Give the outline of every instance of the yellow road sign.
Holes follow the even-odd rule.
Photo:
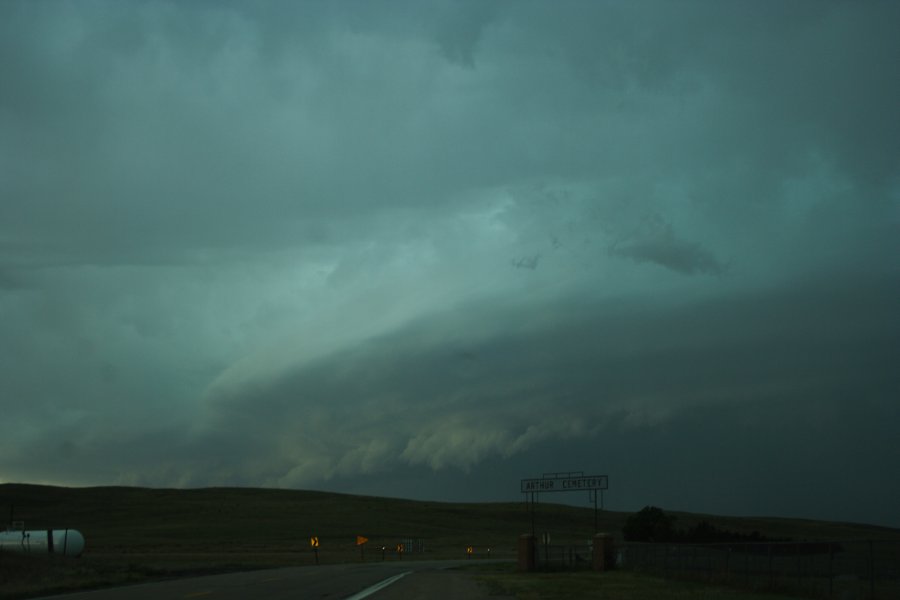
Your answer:
[[[474,551],[474,547],[472,546],[468,546],[466,550],[467,554],[471,555]]]
[[[319,540],[317,536],[312,536],[310,539],[310,544],[311,548],[315,548],[314,549],[319,547]]]
[[[356,545],[362,545],[368,542],[368,538],[361,536],[357,535],[356,540]]]
[[[404,552],[404,545],[401,543],[397,545],[397,552],[401,554]]]

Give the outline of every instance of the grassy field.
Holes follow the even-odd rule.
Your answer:
[[[385,560],[398,560],[392,549],[405,537],[424,540],[424,554],[408,554],[403,559],[464,558],[466,546],[474,546],[476,557],[514,558],[518,535],[530,531],[531,520],[522,503],[453,504],[303,491],[235,488],[184,490],[112,487],[72,488],[8,484],[0,485],[0,515],[14,507],[15,520],[24,520],[27,529],[74,528],[86,536],[86,552],[80,559],[0,554],[0,588],[4,597],[12,598],[54,591],[231,570],[313,564],[308,538],[314,535],[320,539],[319,560],[324,563],[360,561],[360,550],[355,544],[357,534],[368,538],[365,560],[382,560],[381,546],[386,546]],[[678,514],[680,526],[704,518],[725,529],[807,540],[830,539],[898,539],[899,530],[860,525],[784,519],[741,518]],[[593,509],[542,503],[537,512],[537,531],[548,531],[556,544],[585,543],[593,533]],[[619,536],[627,514],[606,511],[601,514],[600,529]]]
[[[488,587],[492,595],[507,595],[523,600],[567,600],[573,598],[588,600],[788,600],[797,597],[766,593],[758,593],[722,586],[683,581],[674,581],[631,572],[618,571],[599,573],[588,571],[553,573],[535,573],[527,574],[514,572],[513,567],[491,566],[479,569],[478,580]]]

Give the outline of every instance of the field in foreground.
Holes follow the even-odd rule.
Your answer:
[[[9,510],[30,529],[75,527],[86,536],[86,554],[79,559],[0,555],[0,589],[4,598],[23,597],[42,593],[207,573],[281,566],[313,564],[315,558],[309,547],[310,536],[319,537],[319,561],[326,563],[399,559],[394,550],[400,541],[414,540],[422,551],[407,553],[402,559],[464,558],[467,546],[474,547],[473,559],[514,557],[517,537],[531,529],[530,518],[522,503],[453,504],[303,491],[236,488],[184,490],[113,487],[77,488],[0,484],[0,512]],[[675,513],[682,527],[704,518],[724,529],[798,540],[900,539],[899,530],[872,526],[787,519],[721,517]],[[593,533],[593,509],[547,504],[538,506],[536,530],[550,533],[555,543],[584,543]],[[627,514],[607,511],[600,516],[600,529],[619,536]],[[359,535],[369,538],[364,557],[355,543]]]
[[[510,596],[523,600],[568,600],[574,598],[589,600],[790,600],[798,597],[768,593],[759,593],[711,584],[663,579],[647,575],[620,571],[598,573],[589,571],[573,572],[524,574],[514,572],[511,568],[505,569],[492,566],[481,570],[477,578],[494,595]]]

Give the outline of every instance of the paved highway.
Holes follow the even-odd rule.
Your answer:
[[[373,600],[416,599],[488,598],[487,590],[481,588],[474,579],[475,574],[467,571],[447,571],[451,567],[466,564],[466,561],[407,561],[298,567],[292,567],[189,578],[46,597],[58,600],[241,600],[250,598],[264,600],[298,599],[361,600],[368,597]]]

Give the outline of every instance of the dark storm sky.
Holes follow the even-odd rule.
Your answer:
[[[609,507],[629,511],[650,503],[673,509],[853,520],[900,526],[900,118],[900,2],[701,2],[1,2],[0,13],[0,481],[169,486],[243,485],[322,489],[447,500],[517,500],[518,480],[548,471],[581,470],[610,475]]]

